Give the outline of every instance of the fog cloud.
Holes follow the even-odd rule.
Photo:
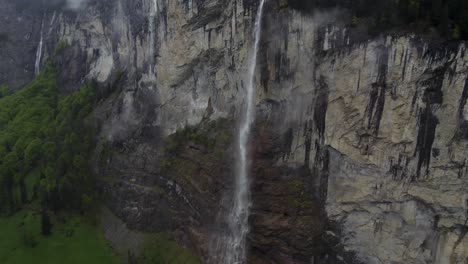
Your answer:
[[[88,0],[14,0],[15,5],[18,10],[30,10],[34,12],[43,12],[44,10],[57,9],[64,9],[77,11],[78,10],[84,8]]]
[[[88,0],[66,0],[66,8],[69,9],[76,10],[80,9],[84,7],[87,1]]]

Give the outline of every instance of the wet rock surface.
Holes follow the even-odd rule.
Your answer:
[[[371,39],[357,30],[346,28],[341,11],[319,12],[295,10],[284,1],[269,1],[266,7],[257,78],[257,115],[251,143],[252,209],[249,259],[252,263],[466,263],[468,259],[467,219],[468,215],[467,151],[468,147],[468,60],[465,43],[433,44],[415,35],[382,35]],[[11,5],[1,1],[0,13],[5,25],[0,32],[0,82],[16,90],[34,77],[34,67],[41,23],[45,20],[47,38],[41,63],[49,59],[60,40],[69,44],[58,60],[64,71],[59,79],[65,92],[75,91],[84,81],[94,79],[110,91],[93,114],[101,129],[93,159],[107,207],[131,229],[152,232],[169,231],[182,244],[207,260],[214,236],[222,231],[225,220],[219,214],[225,210],[223,202],[231,192],[235,161],[234,136],[239,112],[244,99],[244,73],[251,46],[256,1],[230,0],[188,1],[157,1],[157,12],[153,14],[154,1],[92,1],[80,11],[54,10],[40,12],[18,11]],[[293,1],[296,9],[300,1]]]
[[[2,0],[0,3],[3,6],[0,9],[0,22],[2,26],[0,33],[0,83],[7,86],[13,90],[17,90],[29,82],[34,78],[34,73],[36,54],[36,49],[39,42],[41,26],[41,14],[36,12],[27,12],[27,10],[17,10],[15,4],[10,1]]]
[[[296,168],[283,165],[277,163],[286,152],[281,147],[286,145],[283,138],[272,128],[259,128],[254,135],[254,161],[251,172],[253,176],[252,196],[253,202],[251,220],[251,228],[250,241],[252,249],[252,254],[274,262],[285,263],[309,263],[312,256],[320,254],[321,244],[321,238],[324,222],[321,218],[321,211],[319,201],[315,196],[313,189],[313,178],[310,171],[303,167]]]

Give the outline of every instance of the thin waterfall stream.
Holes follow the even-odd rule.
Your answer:
[[[233,204],[228,219],[229,234],[222,258],[223,263],[228,264],[238,264],[246,262],[246,238],[249,231],[249,222],[248,224],[251,203],[250,196],[249,161],[249,151],[248,142],[250,137],[251,129],[255,116],[255,97],[256,93],[255,80],[255,75],[257,67],[257,58],[260,42],[262,26],[262,19],[265,0],[261,0],[256,15],[254,33],[254,44],[252,54],[248,61],[248,70],[246,78],[246,90],[245,105],[238,132],[238,144],[237,167],[234,190]]]
[[[40,38],[40,40],[36,51],[35,68],[35,74],[36,76],[39,75],[40,71],[40,65],[42,57],[43,41],[43,34],[44,20],[44,16],[41,23]]]

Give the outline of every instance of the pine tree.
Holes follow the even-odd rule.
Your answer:
[[[439,26],[439,29],[441,36],[446,37],[450,36],[450,30],[449,11],[447,3],[446,5],[445,3],[442,9]]]
[[[51,234],[52,224],[50,220],[50,218],[46,210],[42,210],[41,215],[41,234],[45,236],[49,236]]]

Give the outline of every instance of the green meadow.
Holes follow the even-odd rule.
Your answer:
[[[58,217],[54,223],[50,237],[41,235],[41,214],[29,211],[22,211],[10,217],[4,218],[0,218],[0,263],[5,264],[24,264],[28,263],[43,264],[61,264],[65,263],[70,264],[91,264],[95,263],[104,264],[108,264],[121,263],[119,257],[114,254],[105,241],[98,227],[91,224],[82,218],[77,216],[70,216]]]

